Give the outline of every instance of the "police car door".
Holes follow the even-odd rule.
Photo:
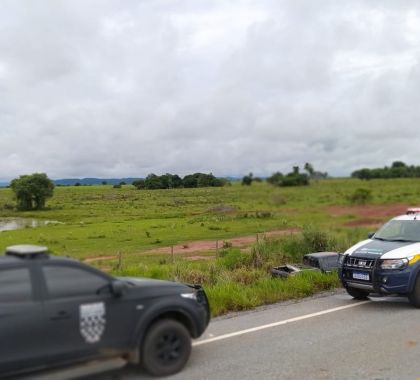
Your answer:
[[[42,367],[45,363],[46,353],[43,343],[43,338],[45,331],[45,322],[43,313],[41,300],[37,297],[38,295],[30,266],[20,266],[1,267],[0,275],[0,375],[10,371],[22,370],[30,368]]]
[[[51,264],[42,265],[42,271],[45,278],[45,288],[46,295],[45,308],[48,325],[46,339],[48,343],[50,353],[49,358],[52,363],[76,361],[116,355],[125,349],[128,345],[131,322],[131,317],[129,305],[123,298],[117,298],[109,291],[110,278],[102,274],[77,265],[73,266],[68,263],[62,264]]]

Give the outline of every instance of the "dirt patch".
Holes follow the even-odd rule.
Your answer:
[[[236,208],[232,206],[228,205],[221,204],[221,205],[216,206],[209,209],[208,208],[208,212],[214,213],[225,214],[230,214],[236,212]]]
[[[173,250],[174,254],[190,253],[216,250],[216,244],[219,249],[223,247],[224,242],[226,242],[233,247],[239,247],[241,248],[246,247],[254,243],[257,239],[257,235],[252,235],[248,236],[244,236],[235,238],[216,240],[204,240],[187,242],[179,244],[173,246]],[[297,233],[300,230],[296,229],[287,229],[285,230],[278,230],[267,232],[263,234],[258,234],[259,238],[263,238],[263,236],[270,237],[283,236]],[[171,254],[171,247],[163,247],[152,250],[142,253],[160,253]]]
[[[401,204],[394,204],[392,205],[368,205],[346,206],[331,206],[326,208],[327,212],[335,216],[352,215],[364,220],[368,219],[377,221],[392,217],[399,215],[405,214],[407,209],[411,205]]]
[[[104,261],[117,259],[117,256],[97,256],[95,257],[90,257],[83,260],[86,264],[87,263],[98,261]]]

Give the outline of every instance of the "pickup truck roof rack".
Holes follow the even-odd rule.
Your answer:
[[[28,245],[13,245],[15,246],[10,246],[6,248],[5,255],[8,256],[12,256],[22,258],[29,258],[48,257],[48,248],[44,246]]]

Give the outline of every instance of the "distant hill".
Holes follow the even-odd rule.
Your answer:
[[[77,178],[72,178],[68,179],[58,179],[52,181],[58,186],[74,186],[77,182],[81,185],[101,185],[104,181],[108,184],[113,185],[123,182],[130,184],[134,181],[141,178],[81,178],[83,179]]]

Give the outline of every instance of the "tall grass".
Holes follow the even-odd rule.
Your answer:
[[[188,261],[188,257],[176,259],[173,263],[163,259],[141,257],[129,258],[120,269],[114,268],[114,274],[119,275],[142,276],[163,279],[170,279],[186,283],[202,284],[208,293],[213,316],[223,314],[232,311],[246,310],[260,305],[312,295],[317,292],[330,289],[339,286],[338,279],[336,273],[326,274],[314,271],[304,272],[287,279],[272,278],[270,271],[273,266],[289,263],[299,263],[305,253],[321,248],[326,249],[331,247],[327,244],[335,244],[335,239],[328,235],[324,235],[314,229],[308,229],[295,236],[289,236],[276,239],[262,239],[253,245],[250,251],[245,252],[237,248],[226,248],[220,251],[218,258],[196,262]]]

